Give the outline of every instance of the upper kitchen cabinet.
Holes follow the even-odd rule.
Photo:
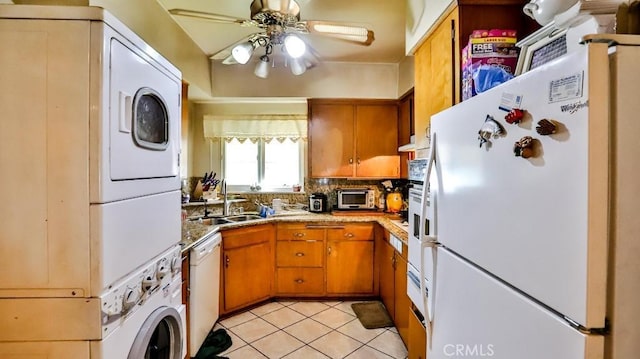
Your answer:
[[[415,103],[415,118],[414,122],[416,138],[417,157],[423,157],[419,150],[430,146],[426,135],[431,116],[459,102],[461,97],[460,56],[462,47],[466,46],[470,34],[477,29],[517,29],[518,38],[523,38],[538,28],[537,24],[525,15],[522,10],[527,1],[521,0],[503,0],[499,1],[483,0],[459,0],[452,3],[426,33],[422,43],[416,50],[414,55],[415,77],[414,91]]]
[[[398,145],[398,110],[397,101],[389,100],[337,100],[311,99],[309,103],[309,159],[310,177],[339,178],[398,178],[400,174],[400,159],[397,151]]]

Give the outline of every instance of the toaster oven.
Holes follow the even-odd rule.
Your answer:
[[[349,189],[337,189],[337,209],[375,209],[375,191],[367,188],[351,188]]]

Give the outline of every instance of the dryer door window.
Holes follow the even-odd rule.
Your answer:
[[[149,88],[142,88],[136,94],[133,106],[133,114],[134,120],[133,135],[137,145],[141,147],[156,150],[162,150],[166,149],[169,141],[168,126],[169,119],[166,107],[163,99],[157,92]]]
[[[147,319],[142,326],[140,331],[137,336],[129,353],[128,359],[181,359],[182,348],[181,347],[183,342],[182,337],[181,322],[180,315],[177,310],[171,307],[161,307],[153,312]]]

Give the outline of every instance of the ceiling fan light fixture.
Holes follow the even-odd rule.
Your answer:
[[[291,62],[290,66],[292,74],[298,76],[306,72],[307,67],[303,60],[295,58],[291,60]]]
[[[248,41],[237,45],[232,49],[232,56],[238,63],[242,64],[246,64],[252,56],[254,49],[253,44]]]
[[[292,34],[290,34],[285,37],[284,42],[284,47],[288,55],[295,59],[300,57],[305,54],[306,49],[306,45],[304,41],[297,36]]]
[[[267,78],[269,74],[269,57],[266,55],[262,55],[259,62],[255,67],[254,74],[258,77],[263,78]]]

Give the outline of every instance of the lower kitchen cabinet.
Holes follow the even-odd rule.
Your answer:
[[[291,267],[289,268],[277,268],[276,273],[276,292],[279,294],[287,294],[297,296],[315,296],[322,295],[324,291],[324,268]]]
[[[421,321],[413,310],[409,310],[409,323],[408,352],[408,359],[426,359],[426,330]]]
[[[369,295],[374,293],[374,240],[372,224],[348,224],[327,229],[326,289],[327,295],[364,294]]]
[[[381,300],[387,309],[403,341],[408,347],[409,333],[409,318],[411,303],[407,293],[407,259],[391,245],[389,241],[390,233],[379,226],[380,230],[376,244],[377,262],[379,273],[379,288]],[[403,244],[403,253],[406,253],[406,246]]]
[[[221,302],[221,313],[224,314],[247,306],[254,303],[270,298],[272,294],[274,266],[273,260],[274,256],[273,248],[274,244],[275,230],[272,224],[222,231],[223,245],[223,256],[222,260],[223,270],[223,288]]]
[[[409,330],[409,319],[411,304],[411,302],[407,294],[407,260],[401,256],[398,252],[395,252],[395,310],[394,323],[401,337],[406,344],[408,344]]]

